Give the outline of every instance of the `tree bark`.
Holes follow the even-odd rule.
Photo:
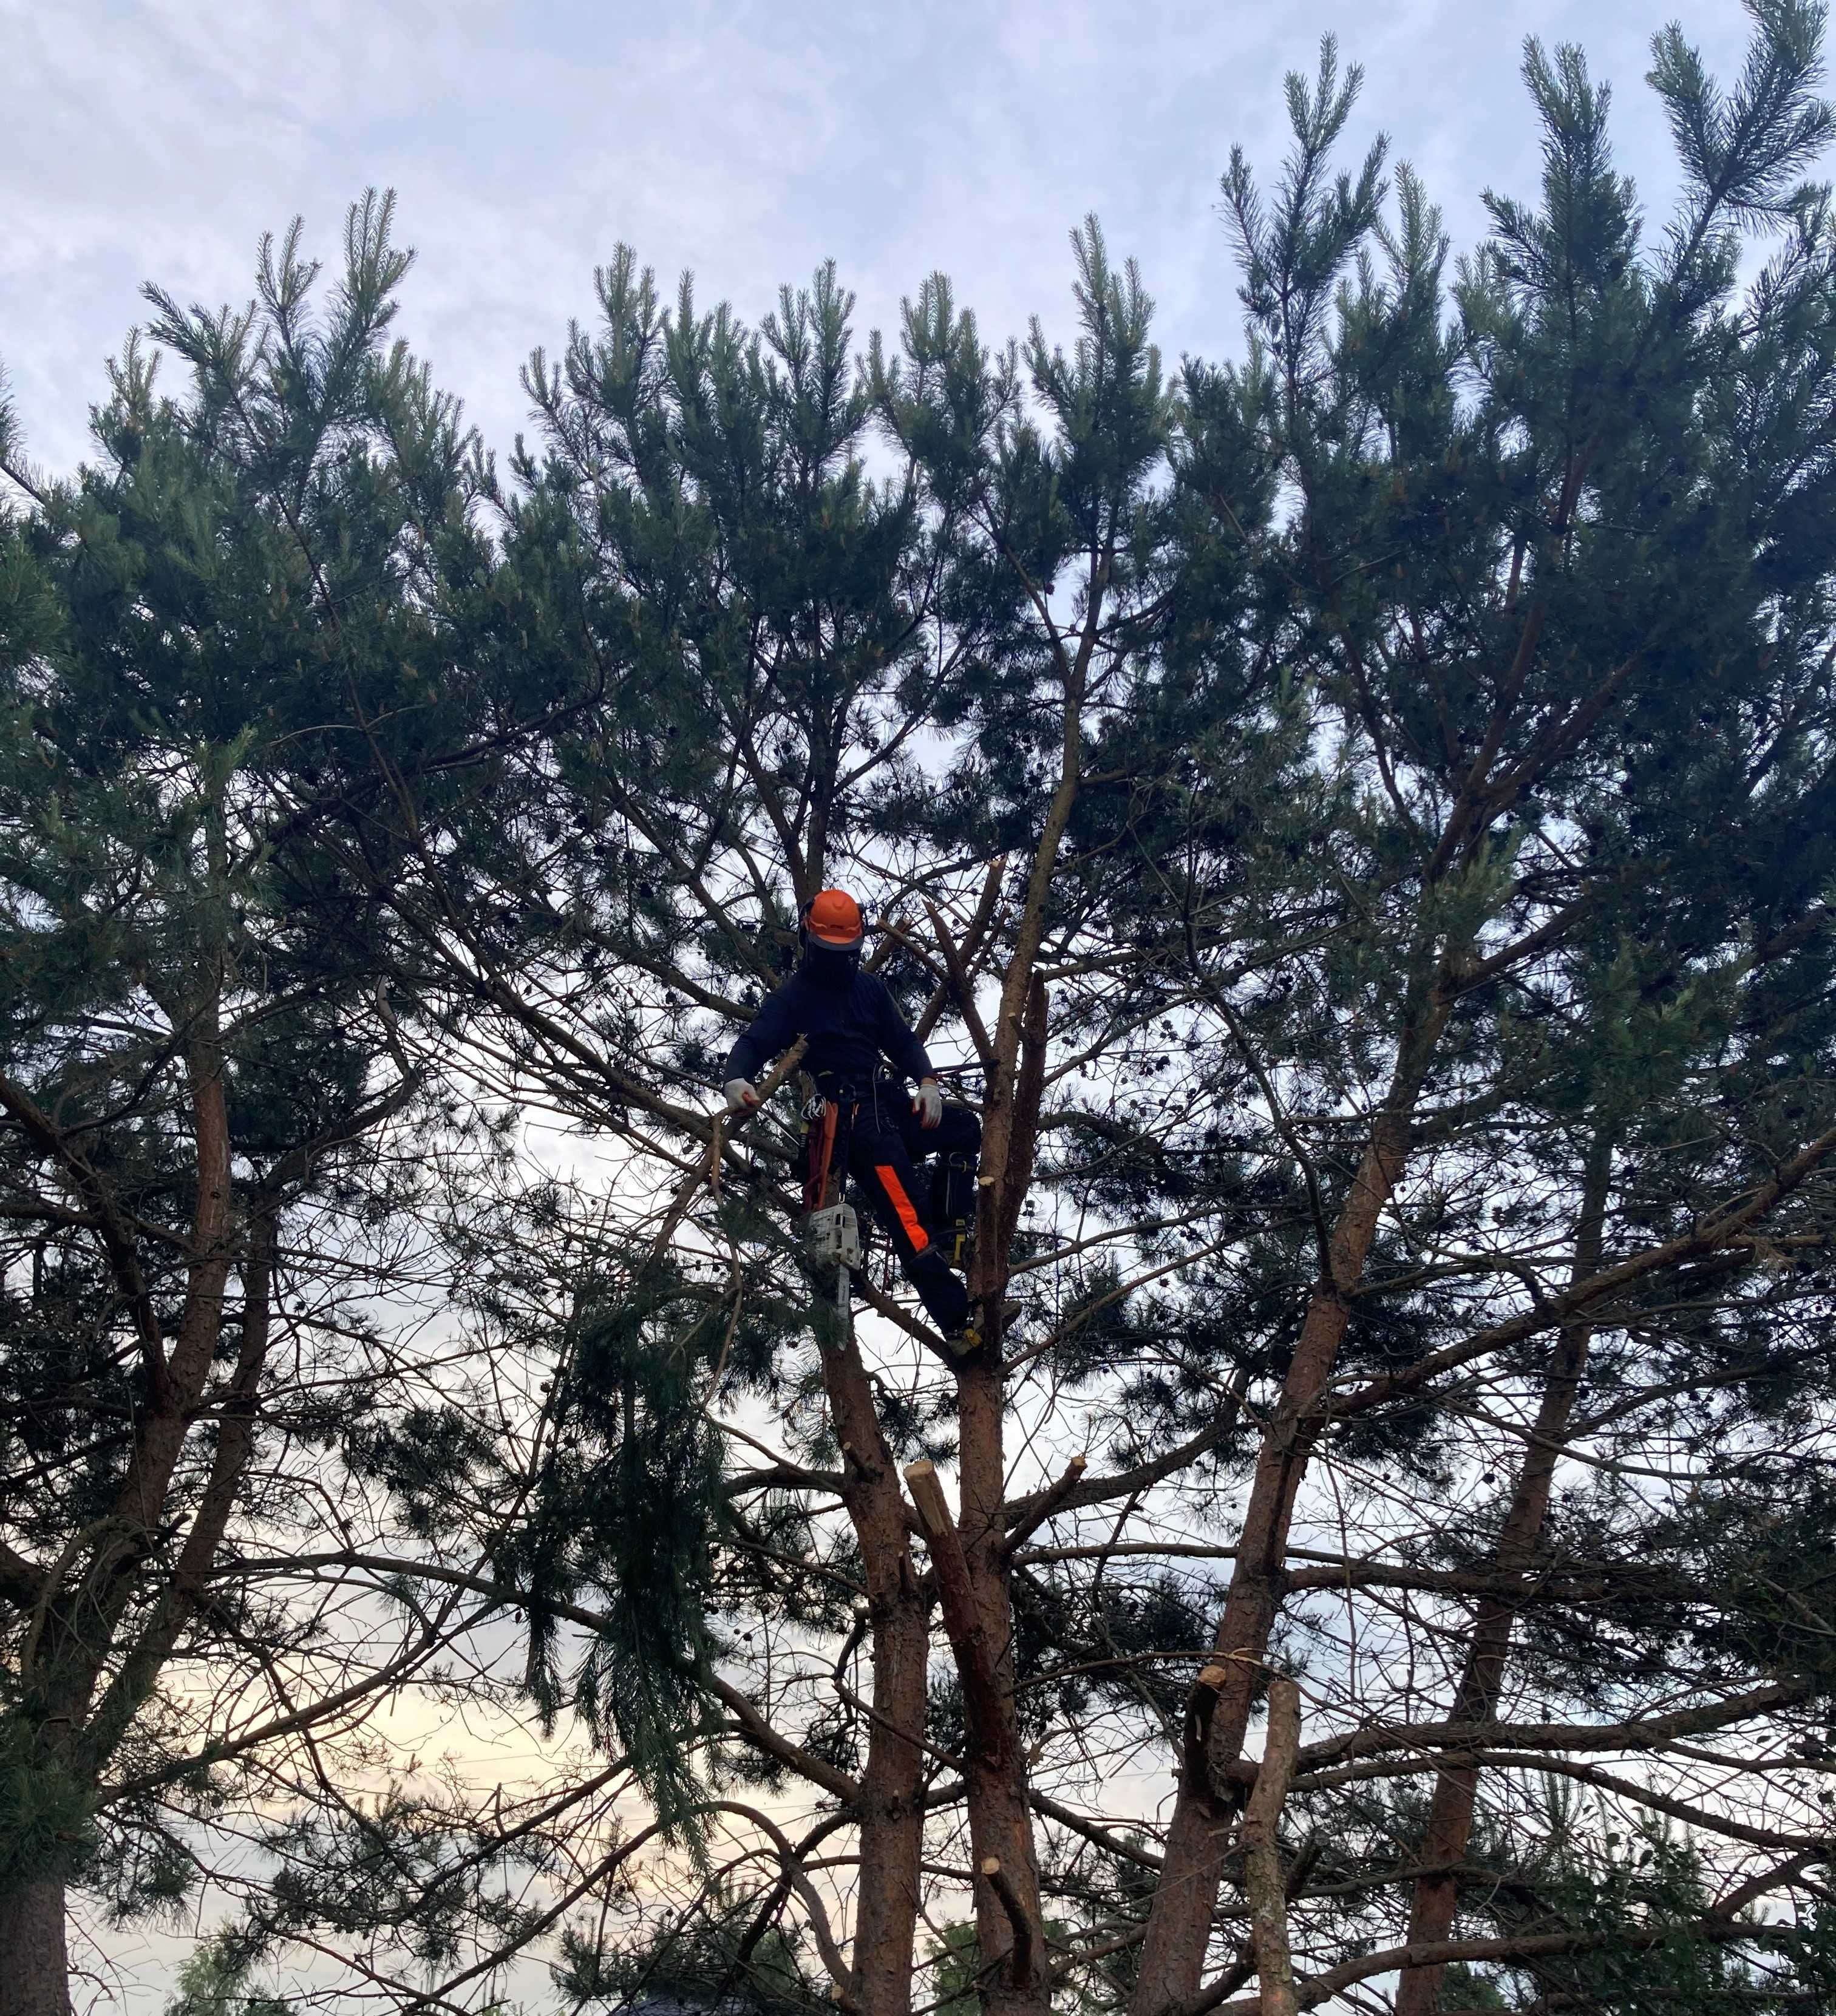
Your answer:
[[[872,1666],[872,1719],[859,1804],[860,1873],[856,1896],[852,1971],[860,2016],[905,2016],[910,2007],[923,1825],[922,1737],[927,1693],[928,1610],[913,1564],[902,1495],[873,1401],[870,1383],[851,1331],[843,1343],[822,1352],[825,1384],[846,1467],[844,1500],[860,1546],[867,1582]]]
[[[1160,1880],[1150,1907],[1137,1985],[1130,2006],[1134,2016],[1154,2016],[1192,1997],[1198,1990],[1240,1792],[1233,1783],[1251,1712],[1256,1681],[1282,1597],[1281,1571],[1296,1499],[1319,1424],[1314,1410],[1329,1381],[1381,1217],[1406,1163],[1412,1114],[1456,992],[1445,971],[1406,1022],[1390,1089],[1333,1230],[1283,1386],[1259,1449],[1229,1589],[1209,1661],[1193,1689],[1185,1723],[1178,1787]]]
[[[38,1877],[13,1891],[0,1893],[0,2016],[67,2016],[70,2010],[64,1882],[59,1877]]]
[[[992,2016],[1046,2016],[1050,2003],[1025,1754],[1017,1711],[1000,1463],[1003,1391],[999,1366],[984,1365],[967,1370],[961,1380],[962,1513],[952,1521],[933,1466],[924,1461],[908,1467],[905,1476],[930,1545],[941,1615],[963,1684],[967,1736],[965,1777],[973,1858],[982,1874],[974,1891],[978,1943],[983,1961],[982,2006]],[[985,1480],[995,1479],[994,1503],[988,1503]]]
[[[161,1516],[220,1339],[226,1286],[232,1262],[232,1173],[222,1049],[218,1032],[214,992],[198,1012],[199,1027],[187,1046],[186,1062],[197,1168],[183,1304],[169,1361],[157,1337],[146,1344],[146,1370],[151,1403],[138,1418],[131,1453],[115,1498],[113,1514],[80,1579],[54,1609],[59,1661],[80,1672],[84,1715],[113,1647],[113,1636],[137,1589],[135,1570]],[[80,1632],[70,1620],[83,1618]]]
[[[979,1298],[987,1348],[959,1371],[960,1517],[956,1530],[965,1578],[958,1620],[943,1607],[963,1681],[969,1735],[967,1800],[973,1853],[979,1867],[995,1868],[975,1886],[977,1934],[985,1964],[981,1996],[989,2016],[1046,2016],[1049,1987],[1025,1750],[1020,1728],[1015,1684],[1004,1447],[1005,1378],[1002,1361],[1001,1304],[1011,1276],[1011,1246],[1031,1180],[1049,1033],[1049,999],[1046,985],[1035,976],[1018,988],[1010,971],[1003,1010],[1013,1000],[1012,1017],[996,1035],[997,1046],[1014,1042],[1012,1087],[995,1151],[984,1139],[984,1188],[971,1291]],[[1060,793],[1067,809],[1075,779]],[[1025,952],[1028,967],[1037,948],[1036,936]]]
[[[1580,1321],[1561,1330],[1532,1438],[1525,1452],[1495,1556],[1499,1570],[1517,1576],[1528,1572],[1546,1521],[1553,1478],[1583,1377],[1592,1334],[1589,1325]],[[1456,1866],[1463,1859],[1471,1841],[1480,1774],[1478,1766],[1447,1765],[1439,1771],[1422,1842],[1408,1938],[1410,1946],[1439,1944],[1450,1937],[1457,1903]],[[1496,1715],[1507,1666],[1517,1603],[1508,1596],[1488,1599],[1479,1606],[1450,1718],[1461,1723],[1489,1723]],[[1571,1281],[1580,1281],[1599,1270],[1612,1158],[1611,1140],[1603,1129],[1596,1136],[1588,1158]],[[1406,1971],[1400,1978],[1395,2016],[1431,2016],[1438,2006],[1444,1967],[1437,1964]]]
[[[1279,1823],[1294,1769],[1299,1741],[1299,1692],[1294,1681],[1278,1675],[1269,1682],[1267,1735],[1262,1762],[1246,1809],[1243,1829],[1246,1885],[1262,2016],[1298,2016],[1287,1930],[1286,1892],[1279,1847]]]
[[[192,1520],[171,1579],[160,1593],[147,1625],[123,1654],[118,1671],[88,1718],[78,1746],[87,1769],[99,1773],[120,1741],[205,1596],[211,1571],[240,1497],[256,1445],[260,1387],[268,1347],[272,1283],[279,1199],[263,1193],[250,1208],[243,1271],[243,1300],[237,1364],[217,1405],[216,1444],[207,1483]]]

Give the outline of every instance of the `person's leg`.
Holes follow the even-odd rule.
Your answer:
[[[850,1172],[874,1201],[905,1273],[934,1321],[947,1337],[961,1331],[968,1319],[967,1292],[937,1246],[915,1202],[918,1186],[901,1129],[874,1125],[866,1109],[856,1118],[849,1154]]]

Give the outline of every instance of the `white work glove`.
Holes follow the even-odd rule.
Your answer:
[[[729,1114],[754,1107],[760,1103],[758,1096],[751,1081],[743,1078],[736,1078],[725,1082],[723,1087],[726,1110]]]
[[[921,1128],[926,1130],[934,1129],[940,1126],[943,1114],[943,1098],[936,1080],[927,1078],[920,1083],[913,1097],[913,1111],[920,1115]]]

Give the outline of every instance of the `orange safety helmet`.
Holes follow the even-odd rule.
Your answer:
[[[828,949],[845,952],[859,949],[865,936],[862,912],[855,898],[844,890],[831,887],[819,891],[809,904],[805,916],[805,928],[811,940]]]

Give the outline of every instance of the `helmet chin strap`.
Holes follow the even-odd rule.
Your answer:
[[[811,976],[819,981],[838,986],[848,983],[861,967],[860,949],[845,950],[826,945],[805,934],[801,963]]]

